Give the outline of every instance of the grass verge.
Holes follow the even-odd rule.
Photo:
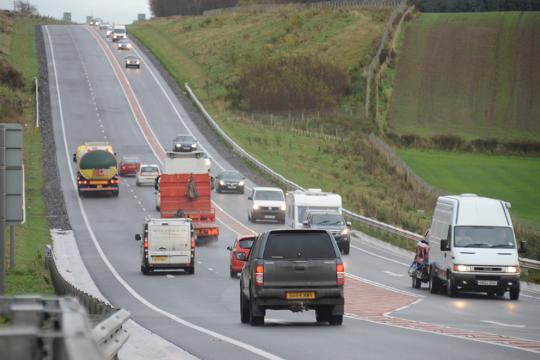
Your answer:
[[[35,110],[33,80],[38,71],[35,43],[35,25],[46,22],[47,20],[35,18],[31,19],[17,16],[9,20],[13,21],[10,36],[9,48],[2,50],[8,55],[8,59],[23,75],[25,83],[25,89],[21,94],[23,105],[22,123],[24,131],[24,155],[26,199],[26,224],[15,226],[15,268],[11,271],[8,267],[6,279],[6,294],[11,295],[30,293],[53,294],[54,290],[51,284],[48,272],[43,265],[43,257],[45,245],[50,243],[47,212],[42,193],[43,184],[42,161],[43,152],[41,134],[35,127]],[[6,253],[9,254],[9,246]]]

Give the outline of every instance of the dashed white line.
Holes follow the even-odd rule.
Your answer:
[[[480,320],[480,322],[491,324],[504,327],[519,328],[523,328],[527,327],[525,325],[517,324],[511,324],[494,321],[488,320]]]

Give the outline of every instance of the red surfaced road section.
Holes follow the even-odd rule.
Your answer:
[[[407,329],[438,334],[515,348],[527,351],[540,353],[540,342],[536,341],[476,331],[462,329],[399,318],[387,314],[408,305],[410,305],[419,299],[416,296],[401,292],[381,287],[371,284],[356,277],[353,278],[348,276],[345,287],[346,298],[345,309],[347,315],[353,318],[368,321],[374,323]]]
[[[345,309],[348,316],[375,323],[419,331],[428,332],[511,347],[534,352],[540,352],[540,342],[535,341],[455,328],[397,318],[387,314],[415,302],[418,298],[414,295],[377,286],[356,277],[349,276],[345,285],[346,299]],[[98,36],[94,30],[88,29],[102,49],[113,69],[125,94],[132,112],[147,142],[160,161],[165,158],[165,151],[154,134],[148,122],[133,90],[129,82],[109,47],[102,38]],[[249,234],[254,232],[239,222],[214,203],[218,219],[230,229],[238,234]]]
[[[130,108],[139,127],[148,144],[156,156],[160,161],[164,160],[166,153],[150,126],[133,90],[126,76],[107,43],[97,34],[95,30],[87,28],[102,50],[111,66],[124,92]],[[238,234],[250,234],[254,233],[253,231],[239,222],[218,205],[214,202],[212,202],[216,210],[216,215],[219,221],[221,222],[232,231]]]

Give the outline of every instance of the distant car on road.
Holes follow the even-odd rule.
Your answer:
[[[186,134],[178,134],[173,140],[173,149],[171,149],[175,152],[190,152],[198,149],[198,143],[197,141],[192,135]]]
[[[99,25],[99,29],[102,30],[106,30],[110,28],[111,27],[109,23],[102,23]]]
[[[124,156],[121,160],[119,166],[119,172],[120,176],[135,176],[139,170],[141,163],[138,157],[134,156]]]
[[[127,40],[119,40],[117,44],[117,49],[120,50],[130,50],[132,46]]]
[[[266,310],[290,310],[294,312],[316,310],[316,322],[327,322],[331,325],[342,325],[345,300],[344,296],[345,268],[336,242],[326,230],[302,230],[290,229],[267,231],[257,236],[251,248],[249,257],[241,272],[240,287],[240,304],[241,322],[253,325],[264,325]]]
[[[244,265],[249,255],[251,247],[255,238],[255,235],[249,235],[245,236],[238,236],[233,245],[226,248],[230,251],[230,278],[236,278],[238,274],[242,271]]]
[[[154,164],[142,164],[139,169],[136,176],[136,186],[147,185],[155,185],[156,179],[160,174],[159,166]]]
[[[266,187],[254,187],[248,199],[251,201],[251,205],[248,210],[248,221],[255,222],[258,220],[275,220],[281,223],[285,223],[285,216],[286,212],[285,197],[283,192],[280,188]]]
[[[226,191],[235,192],[242,194],[244,193],[245,177],[236,170],[226,170],[219,173],[215,178],[215,188],[218,193]]]
[[[140,68],[141,60],[138,56],[132,55],[131,55],[125,58],[125,66],[126,68],[133,67]]]
[[[328,230],[332,235],[336,241],[340,250],[344,254],[349,254],[350,250],[350,229],[351,223],[344,220],[343,216],[339,212],[330,210],[327,211],[323,210],[308,210],[308,211],[303,222],[304,228]]]

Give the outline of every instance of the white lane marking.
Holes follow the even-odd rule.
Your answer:
[[[535,300],[540,300],[540,297],[533,296],[524,294],[521,294],[520,296],[528,298],[537,299]]]
[[[488,320],[480,320],[480,322],[496,325],[505,327],[518,328],[523,328],[527,327],[525,325],[515,324],[511,324],[494,321]]]
[[[122,278],[105,254],[98,241],[89,222],[86,212],[80,197],[77,197],[77,202],[85,225],[88,231],[94,245],[99,255],[109,270],[119,283],[136,299],[141,303],[150,309],[168,318],[173,321],[197,331],[248,351],[267,359],[276,360],[283,360],[283,359],[256,347],[235,339],[197,325],[183,319],[162,309],[151,303],[143,297]],[[70,177],[74,191],[77,191],[71,159],[69,155],[61,98],[54,52],[52,44],[52,40],[47,26],[44,26],[48,37],[52,63],[58,100],[62,134],[66,159],[70,173]]]
[[[403,274],[399,274],[386,270],[384,271],[383,272],[391,276],[396,277],[402,277],[406,276]]]
[[[202,264],[202,261],[197,261],[197,265],[198,263],[199,265]]]
[[[167,273],[166,278],[172,279],[176,277],[175,276],[170,274],[168,274]]]
[[[214,269],[212,268],[208,268],[209,271],[214,271]]]
[[[397,260],[380,255],[351,244],[350,247],[357,250],[382,259],[398,264],[409,267],[410,265],[411,264],[404,263]]]

